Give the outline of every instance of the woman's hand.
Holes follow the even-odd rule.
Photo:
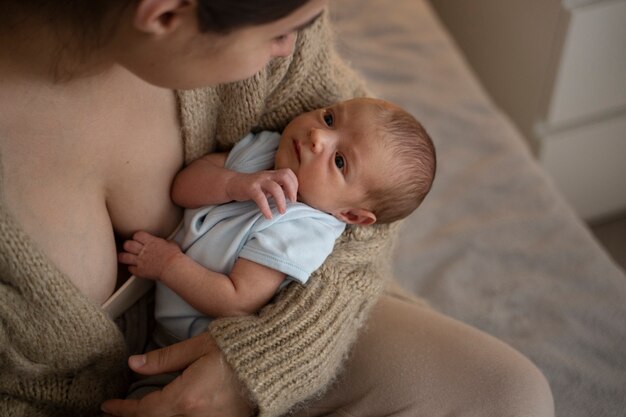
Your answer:
[[[164,274],[165,269],[177,256],[182,254],[180,247],[175,243],[152,235],[146,232],[140,231],[134,234],[131,240],[127,240],[123,245],[124,252],[118,253],[118,259],[120,263],[128,265],[131,273],[141,278],[154,279],[160,279]]]
[[[286,201],[287,199],[293,202],[297,200],[298,181],[294,172],[291,169],[285,168],[283,169],[257,172],[248,174],[240,173],[234,173],[226,184],[226,192],[231,200],[240,201],[244,201],[253,200],[258,206],[263,215],[269,219],[272,217],[268,201],[268,197],[273,197],[280,213],[286,212]]]
[[[104,402],[101,407],[106,416],[137,417],[248,417],[254,415],[254,407],[244,393],[245,389],[223,357],[210,334],[204,333],[195,337],[165,348],[149,352],[144,355],[132,356],[129,360],[129,365],[134,371],[146,375],[152,375],[176,371],[186,368],[182,374],[160,391],[155,391],[138,400],[109,400]]]

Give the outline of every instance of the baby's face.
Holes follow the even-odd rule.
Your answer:
[[[351,208],[372,209],[365,206],[367,191],[375,184],[381,181],[389,161],[386,157],[388,153],[377,138],[380,131],[375,125],[377,107],[368,99],[355,99],[303,114],[294,119],[285,129],[282,135],[275,160],[275,169],[290,168],[298,177],[298,200],[340,218],[342,211]]]

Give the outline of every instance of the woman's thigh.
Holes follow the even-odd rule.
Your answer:
[[[443,315],[431,309],[389,297],[384,295],[374,308],[365,327],[361,332],[352,353],[338,379],[325,394],[298,412],[295,416],[412,416],[481,416],[523,416],[554,416],[553,400],[546,379],[529,360],[502,342],[478,330]]]

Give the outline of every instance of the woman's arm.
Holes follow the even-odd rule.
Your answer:
[[[260,411],[260,416],[265,417],[284,415],[294,405],[314,396],[334,379],[341,366],[369,312],[382,292],[384,280],[380,257],[390,256],[390,230],[388,225],[376,226],[366,227],[349,227],[338,241],[333,252],[325,262],[311,277],[306,285],[290,285],[278,295],[277,299],[263,308],[257,315],[217,319],[210,324],[209,330],[229,365],[233,368],[239,380],[243,382]],[[271,377],[280,374],[280,379]]]
[[[120,253],[119,261],[128,265],[131,272],[139,277],[158,280],[171,289],[197,310],[211,317],[226,317],[253,314],[269,301],[285,278],[283,273],[251,261],[240,258],[236,261],[230,274],[228,275],[209,270],[182,252],[176,244],[143,232],[137,232],[132,239],[124,243],[125,252]]]

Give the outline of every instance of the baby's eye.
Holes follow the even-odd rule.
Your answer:
[[[334,123],[334,118],[333,114],[329,111],[326,110],[323,115],[323,119],[325,124],[329,127],[332,127]]]
[[[345,161],[344,157],[337,153],[336,152],[335,159],[335,166],[341,170],[345,167]]]

